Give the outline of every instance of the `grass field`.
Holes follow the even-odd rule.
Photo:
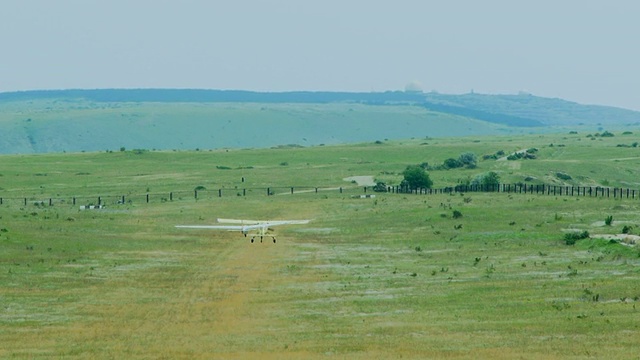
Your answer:
[[[559,182],[552,174],[561,170],[573,176],[572,183],[637,187],[638,150],[616,146],[634,141],[632,135],[592,140],[583,134],[505,138],[439,139],[332,147],[201,152],[123,152],[2,157],[0,223],[0,358],[142,358],[146,359],[271,358],[364,358],[619,359],[637,358],[640,251],[637,247],[598,239],[584,239],[571,246],[565,244],[564,233],[587,230],[591,234],[618,234],[625,225],[638,232],[640,200],[494,193],[439,195],[376,194],[372,199],[353,198],[363,190],[342,179],[349,176],[370,175],[393,184],[406,165],[424,162],[435,164],[469,150],[479,155],[538,147],[538,159],[523,161],[481,161],[477,169],[429,172],[438,188],[487,171],[497,171],[505,181],[521,181],[526,176]],[[238,233],[175,229],[175,224],[212,224],[217,217],[288,219],[313,219],[309,225],[277,228],[278,241],[252,244]],[[83,211],[63,200],[75,195],[92,198],[98,195],[126,195],[136,200],[119,205],[110,202],[103,210]],[[317,186],[346,189],[268,196],[262,189],[271,186]],[[139,195],[183,191],[187,194],[198,185],[211,193],[198,200],[186,194],[169,201],[154,198],[147,205]],[[33,203],[48,197],[57,199],[53,207]],[[244,187],[251,189],[245,197],[234,194]],[[219,187],[233,194],[217,198]],[[18,199],[29,198],[26,206]]]
[[[552,129],[536,128],[508,127],[460,116],[436,112],[414,106],[378,106],[349,103],[311,104],[227,103],[178,103],[132,102],[98,103],[82,100],[66,100],[60,99],[1,104],[0,109],[0,154],[119,150],[122,147],[144,149],[184,150],[234,148],[262,148],[280,145],[297,144],[305,146],[322,144],[331,145],[390,139],[407,138],[413,136],[440,136],[523,133],[531,131],[548,132]],[[451,127],[450,123],[457,123],[456,129]]]

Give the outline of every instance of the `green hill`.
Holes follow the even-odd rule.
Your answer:
[[[622,109],[581,105],[557,99],[548,99],[526,95],[511,96],[499,95],[449,95],[396,92],[374,93],[305,92],[263,93],[241,91],[156,89],[133,90],[71,90],[0,93],[0,153],[30,153],[96,151],[127,149],[201,149],[224,148],[260,148],[284,145],[311,146],[395,139],[496,134],[516,134],[548,132],[563,126],[585,126],[595,129],[599,126],[621,126],[640,123],[640,113]]]

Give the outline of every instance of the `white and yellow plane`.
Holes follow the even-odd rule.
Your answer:
[[[258,237],[260,238],[260,242],[262,242],[264,237],[271,237],[274,243],[276,242],[275,236],[271,234],[271,227],[280,225],[307,224],[311,220],[279,220],[271,221],[249,220],[225,219],[218,218],[217,221],[222,224],[235,224],[233,225],[175,225],[176,228],[208,229],[235,231],[241,231],[244,237],[251,236],[251,244]],[[255,232],[250,234],[253,230]]]

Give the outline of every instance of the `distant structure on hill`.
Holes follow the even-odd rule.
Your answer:
[[[405,87],[405,92],[410,93],[422,93],[423,91],[422,85],[417,81],[412,81],[408,83],[407,83]]]

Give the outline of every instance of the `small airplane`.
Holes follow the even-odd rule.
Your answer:
[[[250,234],[252,244],[257,237],[260,237],[260,242],[262,242],[264,237],[271,237],[274,243],[276,243],[276,237],[269,232],[272,231],[271,227],[280,225],[307,224],[311,220],[281,220],[271,221],[249,220],[227,219],[217,218],[218,223],[229,224],[235,224],[233,225],[175,225],[176,228],[208,229],[235,231],[241,231],[246,238]],[[249,231],[256,231],[255,233],[249,234]]]

